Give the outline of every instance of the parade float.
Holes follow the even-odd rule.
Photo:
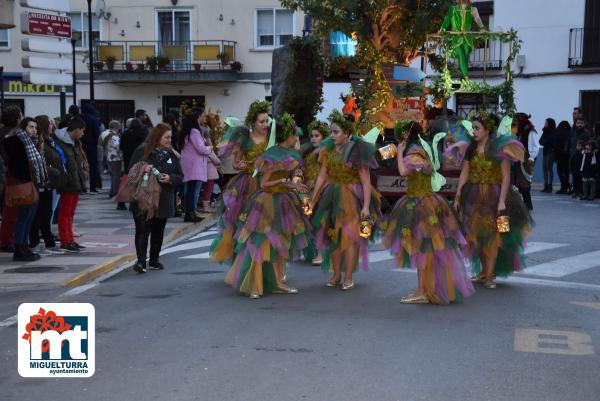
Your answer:
[[[459,117],[448,106],[449,100],[458,95],[471,94],[478,102],[472,107],[506,115],[516,112],[513,83],[515,61],[520,50],[520,41],[516,31],[498,32],[489,31],[483,24],[476,7],[467,0],[381,1],[359,0],[355,1],[281,0],[284,7],[305,11],[310,17],[311,33],[320,37],[325,45],[325,77],[338,81],[352,82],[352,93],[342,95],[344,107],[361,116],[359,122],[363,135],[376,125],[382,131],[377,143],[382,147],[398,141],[393,131],[402,131],[402,126],[414,121],[420,122],[431,133],[447,131],[450,142],[456,130],[460,130]],[[374,176],[378,190],[387,197],[392,199],[403,195],[406,181],[398,175],[394,160],[380,160],[381,167]],[[341,32],[356,43],[355,55],[337,57],[334,51],[327,51],[327,43],[333,32]],[[454,195],[459,173],[458,167],[445,161],[441,170],[448,180],[441,192],[449,197]],[[492,71],[488,70],[491,45],[503,47],[502,57]],[[477,68],[471,68],[471,57],[475,52],[480,60]]]

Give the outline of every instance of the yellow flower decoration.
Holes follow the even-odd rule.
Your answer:
[[[240,213],[239,219],[240,221],[245,222],[247,219],[247,215],[246,213],[242,213],[241,215]]]
[[[406,237],[410,237],[411,235],[411,229],[407,227],[403,227],[401,231],[403,236]]]
[[[237,197],[238,193],[237,189],[235,188],[234,187],[231,191],[231,195],[235,197]]]
[[[428,221],[429,224],[433,226],[434,225],[438,223],[438,219],[437,216],[433,215],[431,216],[429,216]]]
[[[327,233],[328,237],[335,241],[335,240],[337,237],[337,230],[333,228],[332,228],[327,231]]]
[[[482,220],[483,224],[489,227],[494,226],[495,222],[495,220],[493,217],[489,216],[486,216],[482,218]]]
[[[409,210],[413,210],[415,207],[416,203],[413,201],[411,201],[407,203],[406,208]]]

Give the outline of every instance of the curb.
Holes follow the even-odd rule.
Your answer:
[[[61,285],[62,287],[71,288],[86,284],[114,270],[119,267],[136,259],[136,253],[121,255],[117,257],[100,264],[92,266],[79,273],[75,276],[64,281]],[[166,245],[177,240],[187,234],[196,230],[200,232],[211,226],[217,220],[213,218],[206,218],[200,224],[188,223],[184,223],[180,226],[172,230],[164,239],[164,244]]]

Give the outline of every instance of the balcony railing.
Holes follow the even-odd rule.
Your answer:
[[[224,40],[199,40],[195,41],[165,42],[161,41],[97,41],[94,46],[95,60],[94,66],[95,70],[150,72],[158,72],[162,71],[175,72],[202,71],[206,70],[213,71],[228,70],[239,71],[241,66],[236,57],[236,42]]]
[[[584,67],[600,67],[600,30],[595,29],[575,28],[570,29],[569,54],[568,66],[571,68]]]
[[[468,67],[470,71],[498,71],[504,69],[504,59],[508,53],[507,44],[497,40],[491,40],[487,41],[483,40],[475,40],[474,47],[470,55]],[[438,56],[443,56],[443,50],[438,47],[435,52]],[[452,64],[458,65],[458,61],[451,57],[449,60]]]

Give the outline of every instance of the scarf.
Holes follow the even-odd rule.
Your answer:
[[[32,174],[32,180],[40,187],[44,186],[48,182],[48,178],[44,156],[40,154],[32,140],[26,132],[20,129],[15,132],[15,134],[21,141],[24,145]]]

